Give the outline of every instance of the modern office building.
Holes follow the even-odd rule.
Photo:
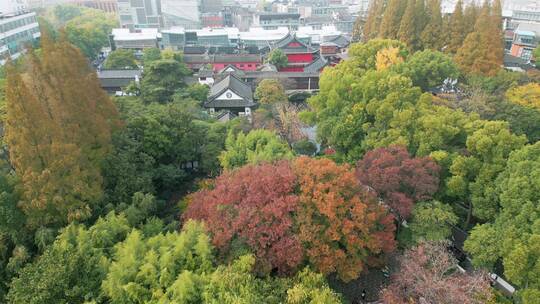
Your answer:
[[[19,15],[26,12],[27,10],[26,0],[0,0],[0,16],[8,16]]]
[[[165,28],[178,27],[182,27],[186,29],[195,29],[200,27],[201,1],[199,0],[161,0],[162,10],[162,14]]]
[[[161,0],[117,0],[118,4],[118,13],[121,27],[124,28],[134,29],[143,28],[162,28],[163,24],[161,4]]]
[[[158,32],[158,29],[152,28],[146,28],[134,30],[131,30],[127,28],[121,28],[119,29],[113,29],[110,37],[110,41],[112,49],[129,49],[133,50],[140,51],[147,48],[155,48],[159,46],[159,41],[161,37],[161,33]]]
[[[532,55],[535,48],[539,46],[540,40],[540,23],[532,22],[521,22],[513,32],[513,37],[511,46],[510,50],[510,54],[528,61],[532,59]]]
[[[292,30],[297,30],[300,24],[300,14],[296,13],[260,13],[256,15],[254,24],[268,30],[276,29],[279,27],[286,27]]]
[[[36,17],[36,13],[32,12],[26,13],[17,10],[16,14],[13,12],[1,15],[0,16],[0,64],[3,65],[8,58],[15,59],[22,54],[27,46],[33,44],[40,36],[39,26]]]
[[[69,4],[72,4],[85,7],[101,10],[110,13],[116,13],[118,8],[117,1],[118,0],[70,0]]]

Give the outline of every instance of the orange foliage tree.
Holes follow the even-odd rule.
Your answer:
[[[372,193],[360,185],[355,175],[348,165],[339,165],[328,159],[314,159],[306,157],[301,157],[295,160],[293,167],[298,177],[300,206],[297,212],[296,221],[299,237],[305,249],[308,260],[321,272],[325,274],[336,272],[342,280],[347,281],[357,278],[369,262],[374,262],[376,257],[383,253],[392,251],[395,247],[393,216],[389,214]]]

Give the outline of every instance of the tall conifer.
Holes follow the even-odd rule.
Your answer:
[[[496,60],[501,64],[503,63],[504,53],[504,37],[502,25],[502,8],[500,0],[494,0],[493,5],[491,11],[491,18],[492,26],[491,28],[493,32],[492,35],[493,39],[489,41],[493,44],[491,48],[496,56]]]
[[[409,48],[413,49],[417,49],[417,38],[416,25],[415,21],[416,19],[415,12],[416,0],[408,0],[406,8],[403,17],[402,17],[398,34],[398,39],[403,42],[407,44]]]
[[[442,35],[442,18],[440,0],[429,0],[427,9],[428,13],[428,21],[426,25],[421,34],[420,38],[422,42],[423,48],[429,49],[441,50],[443,42]]]
[[[465,35],[463,36],[465,37],[474,30],[475,25],[478,17],[479,11],[479,9],[474,2],[469,4],[465,7],[463,16],[464,24]]]
[[[501,50],[499,46],[498,36],[495,34],[500,31],[499,27],[495,27],[493,23],[493,17],[491,14],[491,8],[487,0],[486,0],[481,9],[480,14],[475,25],[474,31],[468,34],[462,46],[458,51],[455,57],[456,61],[462,70],[470,74],[476,74],[488,76],[493,76],[499,71],[502,64],[502,58],[503,54],[498,54]]]
[[[379,32],[380,25],[385,6],[385,0],[373,0],[369,6],[368,15],[363,30],[363,40],[366,41],[377,37]]]
[[[389,0],[388,4],[384,12],[381,23],[379,31],[379,37],[387,39],[396,39],[399,30],[401,15],[400,16],[401,9],[401,5],[400,0]]]
[[[6,97],[6,141],[10,150],[10,160],[21,181],[22,196],[21,207],[28,214],[30,225],[62,225],[73,220],[82,220],[90,216],[93,205],[97,203],[101,196],[101,184],[100,163],[109,148],[112,128],[118,125],[117,111],[111,100],[101,88],[94,72],[81,52],[63,38],[58,42],[52,42],[45,30],[43,36],[41,57],[30,51],[25,61],[25,67],[18,70],[11,66],[8,71]]]
[[[416,36],[418,39],[417,44],[418,42],[418,46],[420,49],[421,43],[420,36],[428,22],[428,16],[426,10],[425,0],[416,0],[415,14]]]
[[[450,19],[450,29],[449,27],[450,34],[448,43],[446,51],[451,53],[455,53],[461,46],[466,36],[466,26],[463,13],[463,7],[462,0],[458,0],[455,7],[454,11]]]

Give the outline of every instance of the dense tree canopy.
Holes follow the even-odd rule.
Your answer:
[[[300,240],[305,248],[308,261],[319,271],[326,274],[335,272],[342,280],[347,281],[357,278],[362,271],[366,270],[367,266],[385,253],[391,252],[395,247],[393,217],[378,202],[374,195],[364,188],[360,187],[354,173],[346,166],[341,166],[328,159],[317,160],[305,157],[299,157],[293,165],[298,178],[300,206],[296,218]]]
[[[55,43],[50,41],[45,34],[42,40],[42,57],[32,52],[26,57],[24,68],[11,67],[8,77],[6,94],[7,98],[6,141],[9,145],[11,162],[21,181],[22,200],[21,205],[33,225],[63,224],[76,220],[83,220],[89,217],[94,206],[102,196],[100,163],[110,149],[111,135],[113,129],[119,125],[116,108],[105,92],[101,90],[95,73],[90,69],[80,51],[63,39]],[[81,86],[88,90],[86,94],[80,94]]]
[[[110,53],[104,63],[104,67],[107,69],[137,69],[138,65],[135,56],[131,50],[122,49],[118,49]]]
[[[467,35],[462,45],[458,50],[455,59],[462,70],[468,73],[492,76],[498,72],[503,62],[504,46],[503,47],[501,12],[496,9],[497,2],[500,10],[500,2],[494,1],[493,8],[488,1],[484,1],[480,14],[475,24],[473,31]]]
[[[248,164],[254,164],[264,162],[270,162],[281,159],[287,159],[292,157],[292,152],[286,142],[282,140],[274,133],[267,130],[260,129],[251,131],[246,135],[242,132],[236,135],[230,131],[225,143],[225,149],[220,156],[220,161],[223,168],[228,169],[236,168]]]
[[[101,283],[107,273],[109,263],[106,259],[112,256],[112,247],[118,242],[123,240],[129,232],[130,228],[125,217],[115,215],[111,213],[106,218],[98,220],[96,224],[88,229],[76,224],[72,224],[64,229],[53,244],[47,248],[41,257],[32,263],[26,265],[12,282],[8,297],[9,303],[26,303],[30,304],[47,303],[81,303],[88,301],[100,299],[100,292]]]
[[[266,274],[274,269],[281,273],[289,273],[295,270],[305,257],[317,270],[325,274],[336,273],[345,281],[356,278],[376,258],[394,249],[393,218],[369,191],[362,188],[348,166],[340,166],[329,160],[318,160],[302,157],[291,163],[284,161],[273,164],[251,165],[225,173],[217,179],[210,189],[199,191],[190,197],[186,217],[205,220],[213,237],[213,242],[225,258],[235,257],[248,250],[255,253],[259,270]]]
[[[255,92],[255,96],[261,104],[268,104],[283,103],[288,101],[288,97],[285,93],[283,86],[277,79],[263,79],[257,86]]]
[[[108,201],[112,203],[129,202],[134,193],[140,191],[156,194],[161,197],[166,197],[175,191],[185,189],[185,183],[195,178],[191,175],[194,171],[212,175],[219,170],[218,157],[224,147],[227,130],[227,125],[220,123],[211,124],[199,119],[196,113],[192,113],[189,109],[189,102],[185,100],[164,104],[155,103],[148,105],[129,97],[123,99],[118,102],[122,114],[126,121],[126,128],[116,134],[113,139],[113,151],[105,160],[104,169],[105,193]]]
[[[63,15],[59,18],[68,22],[59,24],[65,27],[65,33],[69,41],[80,49],[87,58],[91,59],[95,59],[103,47],[109,46],[109,35],[113,27],[117,27],[118,22],[114,16],[99,10],[84,8],[79,8],[81,14],[72,15],[68,13]]]
[[[451,234],[451,225],[457,224],[458,218],[454,213],[450,205],[442,203],[438,201],[434,201],[430,202],[423,202],[416,205],[415,206],[412,212],[412,221],[410,226],[413,238],[416,242],[421,241],[439,241],[448,238]]]
[[[499,176],[496,181],[496,188],[495,192],[501,207],[501,211],[495,218],[493,222],[477,226],[472,231],[471,235],[465,244],[465,249],[473,255],[473,264],[485,266],[492,266],[501,258],[503,262],[505,275],[510,281],[523,288],[522,295],[525,303],[535,303],[540,290],[540,281],[538,275],[540,252],[538,245],[540,240],[540,214],[538,210],[540,198],[539,194],[540,184],[540,142],[533,145],[528,145],[510,154],[507,167]]]
[[[283,52],[281,49],[275,49],[269,54],[268,58],[268,62],[273,65],[277,67],[278,69],[286,67],[288,64],[288,58]]]
[[[172,59],[163,59],[154,61],[149,64],[145,65],[145,69],[142,78],[140,89],[142,99],[146,102],[156,102],[163,103],[171,101],[172,96],[181,88],[185,87],[184,77],[190,74],[190,72],[185,64],[184,64]]]
[[[232,257],[240,255],[246,246],[257,256],[257,269],[263,273],[269,273],[275,269],[281,273],[289,273],[295,270],[303,259],[303,253],[298,236],[293,232],[293,214],[298,211],[298,197],[294,194],[295,182],[295,176],[287,162],[280,162],[275,165],[266,164],[258,166],[250,165],[231,172],[226,172],[216,180],[213,189],[199,191],[192,196],[185,217],[204,220],[213,236],[213,243],[220,251],[222,255]]]
[[[540,111],[540,83],[529,83],[529,84],[518,87],[513,88],[507,91],[506,96],[510,102],[527,107]]]
[[[129,96],[109,97],[101,90],[89,60],[98,56],[117,20],[102,12],[75,6],[59,6],[43,11],[41,45],[7,65],[7,80],[0,67],[0,117],[1,121],[0,172],[0,303],[84,303],[88,304],[171,303],[353,303],[370,299],[377,286],[369,286],[367,299],[360,295],[366,281],[382,276],[379,268],[385,266],[392,276],[379,300],[388,303],[506,303],[501,293],[495,300],[484,272],[462,273],[445,247],[458,246],[453,235],[458,224],[470,234],[464,245],[475,265],[503,275],[517,290],[513,299],[524,304],[536,303],[540,295],[539,263],[540,241],[538,205],[540,153],[539,71],[532,69],[525,73],[501,70],[503,44],[500,0],[486,1],[482,7],[458,1],[452,14],[441,14],[441,0],[373,0],[366,19],[357,18],[353,36],[366,42],[348,46],[349,59],[325,68],[320,77],[320,91],[303,104],[297,96],[290,103],[280,82],[269,78],[260,82],[254,94],[260,105],[252,117],[239,117],[223,124],[203,107],[209,88],[198,84],[188,85],[190,72],[180,51],[146,48],[140,61],[129,50],[112,51],[103,67],[116,69],[144,67],[143,79],[128,86]],[[280,69],[288,65],[286,54],[276,48],[266,59]]]
[[[449,78],[453,79],[457,79],[459,75],[458,69],[452,58],[437,51],[426,50],[416,52],[404,63],[396,66],[394,69],[405,76],[409,77],[412,81],[413,85],[420,87],[422,90],[427,91],[441,85],[445,79]]]
[[[406,219],[410,216],[414,203],[431,199],[434,193],[437,192],[439,184],[439,174],[440,168],[430,157],[412,158],[404,147],[396,146],[392,146],[388,148],[380,148],[370,151],[364,155],[363,159],[357,163],[356,173],[360,182],[374,190],[377,194],[390,208],[399,218]]]
[[[142,59],[144,64],[146,65],[154,61],[161,59],[161,53],[160,49],[154,47],[152,48],[148,48],[143,51],[143,57]]]

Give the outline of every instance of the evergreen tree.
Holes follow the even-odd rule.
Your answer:
[[[492,22],[491,30],[493,31],[491,40],[488,40],[493,44],[490,49],[496,57],[497,62],[501,64],[503,63],[504,53],[504,38],[502,24],[502,8],[500,0],[493,0],[493,6],[491,10],[491,24]]]
[[[447,46],[446,51],[450,53],[455,53],[461,46],[465,38],[466,34],[466,26],[464,17],[463,10],[462,0],[458,0],[455,7],[454,11],[450,19],[450,27],[449,29],[450,33],[449,40]]]
[[[407,44],[408,47],[412,49],[416,49],[417,47],[416,19],[415,12],[416,0],[408,0],[406,8],[402,19],[401,20],[400,26],[398,34],[398,39],[403,42]]]
[[[379,37],[389,39],[396,39],[399,30],[400,24],[401,14],[401,7],[400,0],[389,0],[387,7],[385,9],[382,19],[379,31]]]
[[[416,0],[415,13],[416,35],[418,39],[417,44],[418,42],[418,47],[420,50],[421,46],[420,36],[428,22],[428,18],[425,5],[425,0]]]
[[[442,20],[440,0],[428,0],[428,21],[425,28],[423,30],[420,37],[422,42],[423,48],[427,48],[436,50],[440,50],[443,46],[442,31],[443,20]]]
[[[499,71],[502,64],[503,49],[502,42],[498,39],[502,37],[500,26],[495,26],[494,22],[496,14],[500,17],[500,13],[496,13],[494,17],[491,13],[491,8],[488,2],[485,1],[475,25],[474,31],[468,34],[462,46],[457,53],[455,59],[462,70],[470,74],[477,74],[489,76],[493,76]]]
[[[383,14],[385,5],[385,0],[373,0],[370,5],[368,15],[363,30],[363,41],[367,41],[374,38],[378,36],[381,20],[381,15]]]
[[[7,99],[6,103],[7,113],[5,138],[10,150],[11,162],[21,180],[21,207],[29,217],[29,225],[63,224],[76,220],[83,220],[91,215],[92,206],[98,202],[102,194],[101,184],[100,163],[109,149],[112,128],[117,124],[117,111],[111,100],[100,87],[97,77],[80,51],[63,38],[58,42],[52,42],[45,32],[42,37],[42,51],[40,56],[30,51],[25,61],[25,67],[18,70],[14,67],[9,67],[6,95]]]
[[[468,34],[472,32],[474,29],[478,16],[479,12],[479,8],[477,7],[475,3],[471,3],[466,7],[465,7],[463,16],[464,30],[464,37],[466,38]]]

